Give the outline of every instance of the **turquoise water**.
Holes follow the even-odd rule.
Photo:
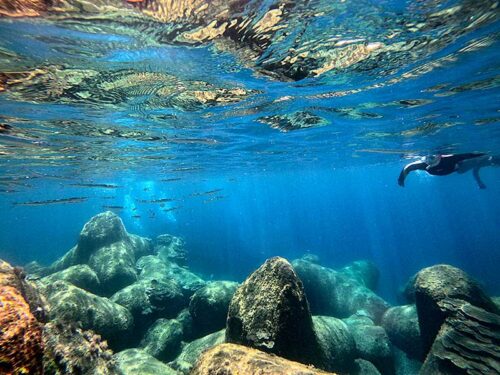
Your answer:
[[[183,236],[190,251],[191,267],[206,275],[223,275],[240,280],[269,256],[297,257],[306,252],[317,254],[328,265],[339,266],[356,259],[372,259],[381,270],[381,294],[392,300],[399,285],[420,268],[437,263],[456,264],[481,280],[492,292],[499,293],[498,274],[499,169],[485,168],[480,171],[488,189],[479,190],[470,174],[435,177],[418,172],[411,175],[404,190],[395,183],[400,170],[406,163],[426,154],[469,152],[500,153],[498,125],[498,14],[495,2],[453,1],[411,3],[403,1],[329,3],[318,1],[292,6],[278,23],[279,29],[262,33],[265,42],[259,45],[255,28],[244,37],[230,34],[203,41],[185,41],[178,30],[199,30],[186,19],[174,23],[150,4],[131,6],[110,2],[117,14],[99,18],[99,10],[52,10],[32,18],[1,18],[0,65],[1,76],[0,111],[1,228],[0,256],[19,265],[35,260],[48,265],[74,245],[81,227],[91,216],[110,208],[118,213],[131,233],[152,237],[165,232]],[[272,4],[249,2],[236,16],[251,19],[254,26]],[[310,54],[312,60],[289,66],[277,64],[295,57],[302,51]],[[22,203],[76,198],[78,202],[26,205]],[[153,204],[144,200],[173,199]],[[82,184],[113,184],[110,188]],[[334,58],[321,60],[329,52]]]

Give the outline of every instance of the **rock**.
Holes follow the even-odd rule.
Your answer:
[[[180,353],[181,347],[181,342],[183,338],[183,327],[181,323],[174,319],[169,320],[165,319],[159,319],[150,327],[140,345],[145,352],[159,360],[166,362],[173,360]]]
[[[196,364],[191,373],[193,375],[210,375],[214,374],[237,375],[259,374],[266,375],[303,375],[330,374],[305,365],[272,355],[262,351],[235,344],[221,344],[204,352]]]
[[[54,282],[60,280],[66,281],[78,287],[87,291],[95,294],[99,294],[100,290],[100,282],[95,272],[87,265],[75,265],[61,271],[59,271],[41,279],[40,281],[45,284],[49,284]]]
[[[135,331],[141,331],[148,326],[158,318],[173,318],[186,304],[185,299],[179,287],[175,281],[164,278],[159,280],[153,279],[144,279],[132,284],[117,292],[109,299],[114,302],[125,307],[129,310],[134,318],[137,330]]]
[[[416,274],[411,277],[408,280],[405,285],[401,288],[399,292],[398,299],[402,304],[414,304],[415,302],[415,282],[417,275],[418,274]]]
[[[170,363],[171,366],[185,374],[189,374],[196,361],[197,361],[203,351],[208,349],[212,347],[225,341],[225,329],[219,331],[206,336],[195,340],[185,345],[182,349],[181,353],[174,361]]]
[[[383,327],[375,325],[371,319],[360,312],[344,320],[353,336],[357,352],[360,358],[371,362],[383,374],[394,374],[394,366],[392,354],[392,345]]]
[[[431,267],[425,268],[418,272],[415,279],[415,297],[424,354],[428,352],[440,328],[447,316],[446,311],[441,310],[439,306],[439,302],[447,298],[452,298],[461,299],[487,311],[498,314],[499,310],[489,297],[483,292],[478,283],[471,279],[464,271],[449,265],[437,265]]]
[[[65,322],[80,322],[84,330],[90,329],[103,336],[109,343],[111,347],[118,348],[126,344],[130,332],[133,326],[133,319],[129,311],[125,308],[103,297],[96,296],[65,281],[55,281],[54,283],[41,286],[41,291],[46,297],[48,301],[50,309],[50,318],[59,320]]]
[[[325,361],[329,364],[330,371],[349,372],[354,369],[354,360],[357,355],[355,343],[353,337],[346,324],[341,320],[333,317],[321,316],[313,316],[313,320],[314,328],[321,350],[325,357]]]
[[[190,271],[171,262],[166,262],[162,260],[157,256],[146,256],[141,258],[137,261],[136,265],[139,270],[139,279],[154,279],[158,280],[168,278],[166,279],[174,280],[178,283],[185,297],[188,298],[192,296],[195,292],[206,284],[202,279]]]
[[[23,295],[25,282],[20,275],[20,269],[14,268],[4,261],[0,260],[0,373],[5,374],[42,374],[42,357],[43,353],[42,336],[42,327],[33,314],[29,304]]]
[[[356,280],[360,284],[373,291],[377,288],[380,273],[378,269],[373,262],[365,260],[361,260],[359,261],[355,261],[342,268],[339,272],[352,279]]]
[[[127,233],[121,219],[114,213],[107,211],[91,218],[84,226],[80,234],[78,243],[61,258],[56,261],[49,267],[42,269],[31,266],[41,277],[77,265],[87,264],[97,275],[101,284],[101,291],[103,295],[109,296],[137,280],[137,276],[135,267],[136,257],[151,252],[151,243],[149,239]]]
[[[128,234],[129,239],[132,244],[135,259],[138,259],[143,256],[151,255],[153,252],[153,248],[151,239],[132,234]]]
[[[482,308],[473,305],[463,300],[447,298],[438,302],[439,307],[447,317],[440,330],[421,369],[420,374],[441,374],[445,375],[466,374],[500,374],[500,356],[498,348],[500,347],[500,315],[489,312]]]
[[[379,323],[383,314],[389,306],[388,303],[361,284],[355,279],[348,277],[342,273],[333,270],[301,259],[292,263],[298,275],[304,284],[305,291],[309,302],[311,310],[314,315],[320,315],[333,316],[339,318],[346,318],[354,314],[359,310],[364,310],[368,313],[375,323]]]
[[[43,334],[44,354],[43,358],[44,366],[44,374],[49,375],[83,374],[108,375],[116,374],[117,370],[112,351],[108,349],[106,341],[101,340],[100,336],[96,335],[91,331],[84,331],[77,327],[72,323],[55,321],[46,324],[43,329]]]
[[[154,247],[154,251],[158,256],[162,260],[166,262],[173,262],[180,266],[185,266],[187,262],[187,252],[185,248],[185,243],[182,238],[167,234],[164,234],[157,237],[155,241]]]
[[[422,362],[412,358],[408,356],[408,354],[394,346],[393,349],[393,354],[395,366],[395,375],[418,375],[422,366]]]
[[[415,305],[405,305],[403,306],[396,306],[387,310],[384,315],[382,321],[382,325],[387,333],[392,343],[408,354],[412,358],[420,360],[423,360],[422,344],[420,334],[420,330],[417,312]]]
[[[86,262],[95,249],[111,245],[116,242],[124,241],[128,241],[128,236],[122,221],[116,214],[110,211],[106,211],[91,218],[84,226],[79,236],[77,256],[81,263],[86,263]]]
[[[196,333],[194,330],[193,324],[193,320],[190,313],[188,308],[186,308],[180,311],[176,318],[176,320],[180,323],[181,323],[183,330],[183,340],[186,341],[193,341],[196,337]]]
[[[266,261],[262,266],[249,276],[237,290],[232,299],[229,307],[226,330],[226,341],[255,348],[306,364],[319,364],[324,365],[323,358],[318,358],[319,346],[314,330],[309,307],[302,283],[289,262],[281,257],[274,257]]]
[[[370,362],[366,360],[362,359],[356,359],[354,365],[354,369],[351,373],[353,374],[351,375],[379,375],[381,374],[375,366]]]
[[[117,363],[120,372],[119,373],[123,375],[178,375],[178,372],[172,369],[172,368],[139,349],[127,349],[115,354],[114,357]]]
[[[120,241],[101,247],[92,254],[89,260],[89,264],[99,277],[104,295],[109,296],[128,285],[134,283],[137,279],[137,274],[135,268],[135,259],[133,249],[128,241]]]
[[[238,283],[229,281],[214,281],[199,289],[195,292],[191,298],[189,306],[189,311],[193,321],[194,329],[199,337],[219,330],[225,327],[230,302],[235,292],[238,287]]]
[[[497,307],[499,310],[500,308],[500,297],[493,297],[491,298],[493,302]]]

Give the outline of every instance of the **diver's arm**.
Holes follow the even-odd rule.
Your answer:
[[[405,166],[401,172],[398,179],[398,184],[403,187],[404,187],[404,182],[407,175],[411,172],[417,170],[425,170],[428,165],[427,163],[419,161],[416,161]]]
[[[479,167],[475,167],[473,170],[473,174],[474,178],[478,185],[480,189],[485,189],[486,187],[486,186],[481,179],[479,173]]]

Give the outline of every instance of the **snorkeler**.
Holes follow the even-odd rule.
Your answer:
[[[500,158],[498,157],[489,156],[483,153],[466,153],[462,154],[432,155],[426,157],[422,160],[411,163],[405,166],[401,172],[398,179],[398,184],[404,188],[405,177],[411,172],[417,170],[422,170],[432,175],[439,175],[441,176],[450,174],[454,172],[460,173],[464,173],[472,169],[473,171],[473,175],[480,189],[486,188],[479,175],[479,169],[486,166],[495,166],[500,165]]]

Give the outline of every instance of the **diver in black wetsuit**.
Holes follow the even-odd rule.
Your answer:
[[[481,181],[479,174],[479,168],[486,166],[496,166],[500,164],[500,161],[498,157],[489,156],[483,153],[465,153],[463,154],[433,155],[427,157],[423,160],[411,163],[405,166],[401,172],[398,179],[398,184],[404,188],[405,177],[411,172],[417,170],[423,170],[432,175],[439,175],[441,176],[450,174],[454,172],[463,173],[472,169],[474,177],[480,189],[486,188],[485,184]]]

